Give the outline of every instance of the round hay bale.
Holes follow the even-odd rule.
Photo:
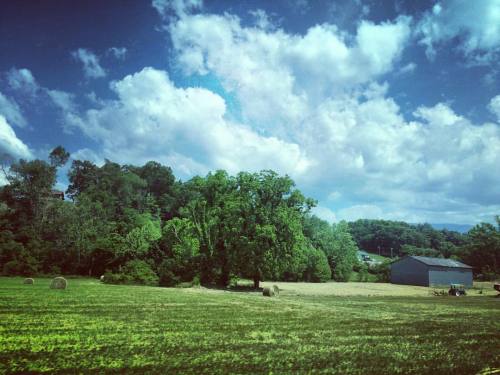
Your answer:
[[[53,289],[66,289],[67,287],[67,281],[65,278],[61,277],[55,277],[52,281],[50,285],[50,288]]]
[[[273,287],[264,287],[263,290],[263,296],[271,297],[275,296],[275,292]]]
[[[263,296],[273,297],[275,296],[279,296],[279,287],[276,285],[272,285],[272,286],[263,288]]]
[[[33,285],[34,283],[34,279],[32,278],[26,278],[25,280],[24,278],[23,284]]]
[[[279,287],[276,285],[274,285],[272,286],[274,293],[275,296],[279,296],[280,290],[279,292]]]

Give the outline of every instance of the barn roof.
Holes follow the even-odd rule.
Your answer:
[[[454,268],[472,268],[472,267],[461,262],[451,259],[436,258],[432,257],[414,256],[410,256],[410,257],[427,265],[432,266],[436,266]]]

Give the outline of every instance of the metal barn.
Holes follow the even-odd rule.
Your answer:
[[[417,256],[407,256],[391,264],[391,282],[395,284],[400,284],[424,286],[443,285],[448,285],[452,283],[464,284],[466,286],[471,287],[473,282],[472,267],[460,262],[451,259],[447,259]]]

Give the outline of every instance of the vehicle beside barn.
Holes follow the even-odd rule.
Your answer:
[[[398,284],[425,286],[432,286],[456,284],[462,284],[468,287],[472,286],[473,280],[472,267],[456,260],[417,256],[407,256],[391,264],[391,283]]]

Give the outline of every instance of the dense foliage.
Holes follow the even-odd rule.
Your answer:
[[[441,256],[448,257],[458,254],[458,248],[464,245],[466,240],[466,236],[460,233],[446,230],[436,230],[429,224],[418,224],[414,225],[403,222],[390,221],[386,220],[374,220],[363,219],[349,223],[350,230],[358,246],[370,252],[376,253],[387,256],[416,255],[431,256]]]
[[[394,257],[398,256],[413,255],[449,258],[460,260],[474,267],[475,274],[485,279],[494,279],[500,275],[500,216],[495,217],[496,225],[485,223],[478,224],[465,234],[447,230],[437,230],[428,224],[418,224],[414,225],[403,222],[380,220],[370,220],[364,219],[349,223],[350,232],[359,247],[365,250],[376,254]]]
[[[251,278],[256,288],[263,279],[325,281],[333,277],[339,280],[347,279],[356,260],[356,247],[348,232],[347,224],[333,226],[308,214],[315,202],[302,194],[288,176],[280,176],[271,170],[254,173],[242,172],[233,177],[221,170],[185,182],[177,181],[170,168],[155,162],[149,162],[142,166],[122,165],[107,161],[100,167],[87,160],[73,160],[68,173],[69,184],[66,194],[71,200],[62,200],[54,192],[57,170],[67,162],[69,155],[60,145],[50,153],[49,162],[41,160],[11,162],[6,175],[9,183],[0,190],[0,259],[3,273],[9,275],[58,274],[75,274],[97,276],[107,273],[104,280],[111,283],[157,284],[168,286],[195,280],[227,286],[233,277]]]
[[[273,171],[245,172],[232,176],[221,170],[183,182],[176,179],[170,168],[152,161],[142,166],[122,165],[109,161],[100,166],[86,160],[73,160],[68,175],[67,200],[62,200],[60,194],[54,191],[58,169],[66,164],[70,156],[63,147],[59,146],[50,153],[48,160],[14,161],[2,167],[8,184],[0,188],[0,271],[5,275],[72,274],[99,276],[107,272],[106,281],[120,283],[157,284],[171,286],[184,282],[197,282],[227,286],[234,277],[250,278],[256,288],[263,279],[322,282],[328,280],[349,281],[354,268],[366,272],[358,263],[357,254],[358,248],[384,255],[419,255],[453,257],[469,262],[486,278],[493,278],[499,273],[500,225],[480,224],[467,235],[445,230],[437,231],[427,224],[418,225],[382,220],[359,220],[349,224],[342,222],[332,225],[310,214],[315,202],[302,194],[288,176],[280,176]],[[384,279],[387,267],[383,270],[367,269]]]

